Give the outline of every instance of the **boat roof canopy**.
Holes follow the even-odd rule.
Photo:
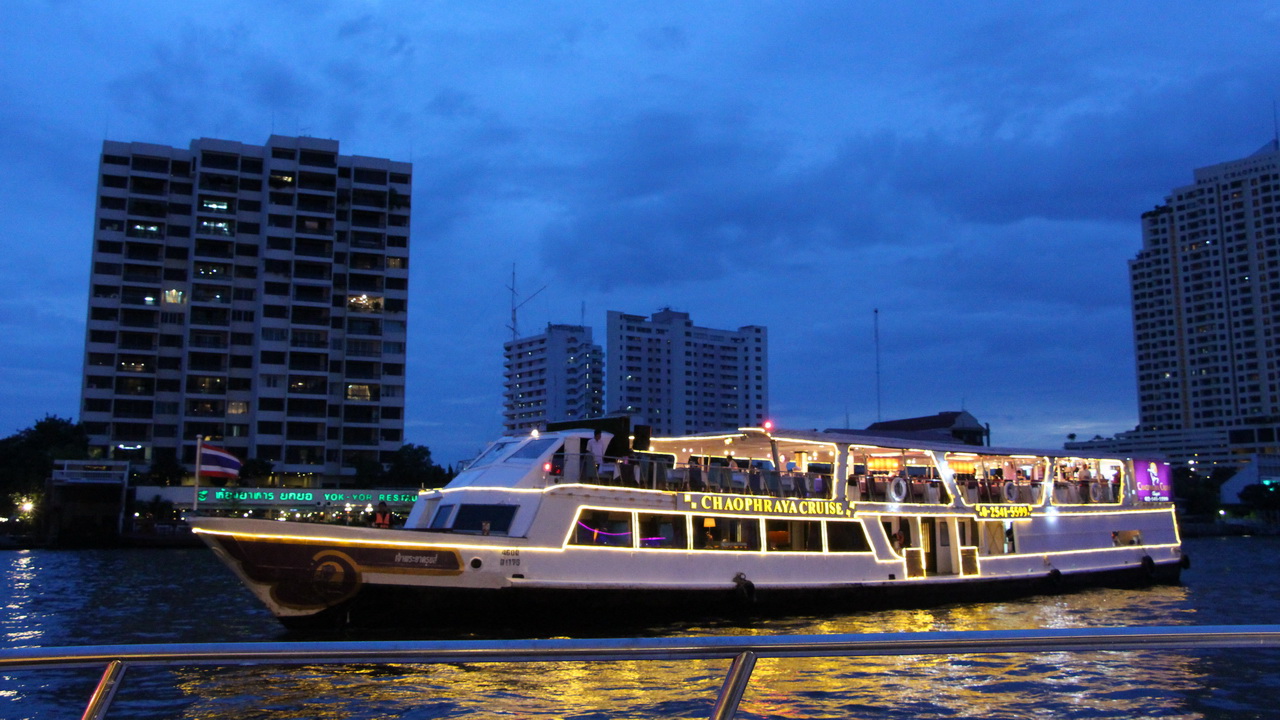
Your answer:
[[[776,442],[780,452],[818,451],[836,446],[846,446],[898,450],[909,454],[934,452],[991,456],[1032,458],[1074,458],[1092,460],[1115,460],[1128,459],[1121,455],[1089,453],[1062,449],[1053,450],[1012,447],[975,446],[957,442],[951,443],[936,440],[877,434],[873,432],[854,430],[801,430],[750,428],[740,428],[730,431],[701,433],[672,437],[652,438],[650,452],[687,454],[707,456],[769,457],[771,450],[770,441]]]

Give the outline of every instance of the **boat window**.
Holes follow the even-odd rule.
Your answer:
[[[657,514],[639,513],[640,543],[640,548],[672,548],[687,549],[686,515]]]
[[[631,512],[583,509],[578,517],[572,538],[570,542],[575,545],[610,546],[617,547],[632,547]]]
[[[450,517],[455,506],[454,504],[443,504],[437,508],[436,512],[429,526],[429,529],[438,530],[447,528]]]
[[[531,440],[510,456],[509,460],[536,460],[540,457],[550,448],[557,443],[561,442],[560,438],[550,437],[552,438],[539,438]]]
[[[766,533],[767,549],[771,551],[794,552],[822,552],[821,533],[821,522],[817,521],[795,520],[780,520],[772,519],[766,521]]]
[[[468,465],[468,469],[477,468],[494,462],[507,452],[514,445],[521,440],[517,438],[510,438],[497,441],[491,445],[478,457]]]
[[[857,521],[826,521],[828,551],[833,552],[867,552],[871,551],[862,523]]]
[[[457,511],[457,515],[452,525],[452,529],[456,532],[467,532],[484,534],[505,535],[509,531],[517,506],[513,505],[483,504],[462,504]]]
[[[719,550],[741,550],[758,551],[760,547],[760,534],[759,521],[755,518],[741,518],[718,516],[693,516],[694,532],[694,549]]]

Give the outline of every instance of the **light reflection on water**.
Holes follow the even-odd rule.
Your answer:
[[[758,661],[739,716],[746,718],[1145,718],[1269,718],[1280,695],[1280,653],[1238,650],[1202,652],[1143,651],[949,656],[766,659]],[[343,667],[130,669],[113,708],[113,718],[458,718],[479,717],[664,718],[707,717],[728,666],[728,661],[362,666]],[[7,580],[0,626],[7,647],[158,642],[219,642],[287,639],[280,627],[207,551],[41,551],[0,553],[0,570]],[[1274,559],[1280,541],[1269,538],[1193,540],[1187,544],[1195,562],[1184,586],[1131,590],[1098,590],[1018,601],[816,617],[777,618],[740,623],[680,623],[626,632],[654,636],[816,634],[1154,625],[1268,624],[1280,605],[1274,593],[1280,574]],[[99,671],[57,671],[0,678],[0,718],[54,718],[81,712]],[[430,639],[427,634],[352,633],[336,639]]]

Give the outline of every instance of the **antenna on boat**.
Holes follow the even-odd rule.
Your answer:
[[[518,309],[538,295],[541,291],[545,289],[545,285],[523,301],[517,304],[517,298],[519,294],[516,288],[516,274],[515,265],[513,262],[512,276],[511,283],[508,289],[511,293],[511,324],[508,326],[512,333],[512,339],[513,343],[518,339],[519,335],[518,329],[517,314]]]
[[[877,422],[882,421],[881,388],[880,342],[879,337],[878,308],[873,309],[874,321],[875,368],[876,382]]]

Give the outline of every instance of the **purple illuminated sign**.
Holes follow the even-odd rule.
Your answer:
[[[1151,460],[1134,460],[1135,480],[1137,499],[1141,502],[1172,502],[1172,491],[1171,472],[1169,463]]]

